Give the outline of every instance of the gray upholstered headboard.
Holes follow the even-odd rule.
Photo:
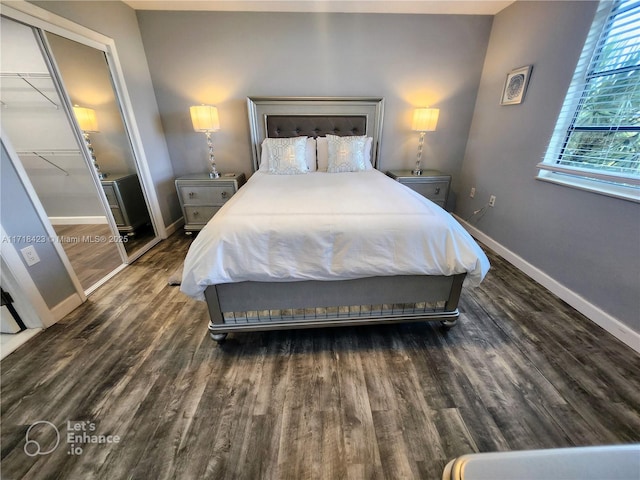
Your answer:
[[[266,127],[267,137],[273,138],[282,137],[309,136],[313,137],[324,136],[327,134],[332,134],[341,136],[358,135],[365,135],[367,119],[365,115],[355,116],[350,115],[348,116],[320,116],[314,115],[302,116],[268,115],[266,118]]]
[[[259,168],[262,141],[267,137],[323,136],[329,133],[342,136],[351,135],[365,135],[373,137],[372,152],[372,161],[374,168],[378,168],[383,115],[383,98],[345,97],[330,98],[322,97],[249,97],[248,108],[251,136],[254,171]]]

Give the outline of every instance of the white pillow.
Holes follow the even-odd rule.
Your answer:
[[[371,162],[366,162],[364,152],[365,152],[366,136],[343,136],[327,135],[328,157],[328,165],[327,172],[331,173],[344,172],[352,172],[363,171],[367,169],[366,164]]]
[[[317,161],[316,156],[317,144],[316,139],[308,136],[306,146],[306,161],[309,171],[313,172],[317,170]]]
[[[371,137],[367,137],[366,139],[364,157],[365,155],[365,162],[366,170],[373,170],[372,155],[372,146],[373,138]]]
[[[326,137],[317,137],[317,170],[326,172],[328,168],[328,146]],[[372,161],[372,145],[373,137],[366,137],[364,154],[365,162],[365,170],[373,170]]]
[[[316,171],[317,167],[316,156],[316,141],[313,137],[308,137],[305,149],[305,156],[307,167],[310,172]],[[269,172],[269,143],[274,139],[266,138],[262,141],[261,150],[261,155],[259,167],[259,171]],[[304,137],[293,137],[296,138],[306,138]]]
[[[306,160],[306,151],[307,137],[295,137],[293,138],[270,138],[267,143],[268,155],[268,173],[287,175],[308,173],[309,171]]]
[[[328,167],[328,152],[327,137],[317,137],[317,167],[318,171],[326,172]]]

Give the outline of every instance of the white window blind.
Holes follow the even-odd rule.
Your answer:
[[[587,189],[640,202],[640,0],[618,0],[601,3],[566,97],[549,147],[542,163],[538,164],[540,179]]]

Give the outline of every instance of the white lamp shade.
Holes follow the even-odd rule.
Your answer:
[[[202,132],[214,132],[220,130],[220,126],[218,112],[216,107],[208,105],[201,105],[197,106],[191,106],[190,111],[193,127],[195,131]]]
[[[89,108],[74,106],[73,109],[79,126],[82,131],[87,132],[98,132],[98,125],[95,110]]]
[[[435,131],[437,124],[439,116],[439,109],[433,108],[419,108],[414,111],[412,127],[412,130],[422,132],[431,131]]]

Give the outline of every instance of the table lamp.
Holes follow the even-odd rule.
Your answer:
[[[95,110],[90,108],[82,107],[75,105],[73,108],[76,119],[81,130],[82,130],[84,139],[91,156],[95,168],[98,175],[99,179],[104,179],[107,174],[102,173],[96,159],[95,153],[90,140],[90,133],[99,133],[98,126]]]
[[[216,106],[204,105],[197,106],[191,106],[190,111],[193,127],[195,131],[202,132],[206,134],[209,155],[209,163],[210,167],[209,178],[219,178],[220,175],[216,168],[216,164],[213,152],[213,146],[211,137],[211,133],[220,130],[220,126],[218,112]]]
[[[417,159],[415,165],[415,169],[411,171],[413,175],[422,175],[421,160],[424,140],[425,132],[436,130],[439,114],[439,109],[433,108],[419,108],[414,111],[412,129],[414,131],[420,132],[420,136],[417,155]]]

